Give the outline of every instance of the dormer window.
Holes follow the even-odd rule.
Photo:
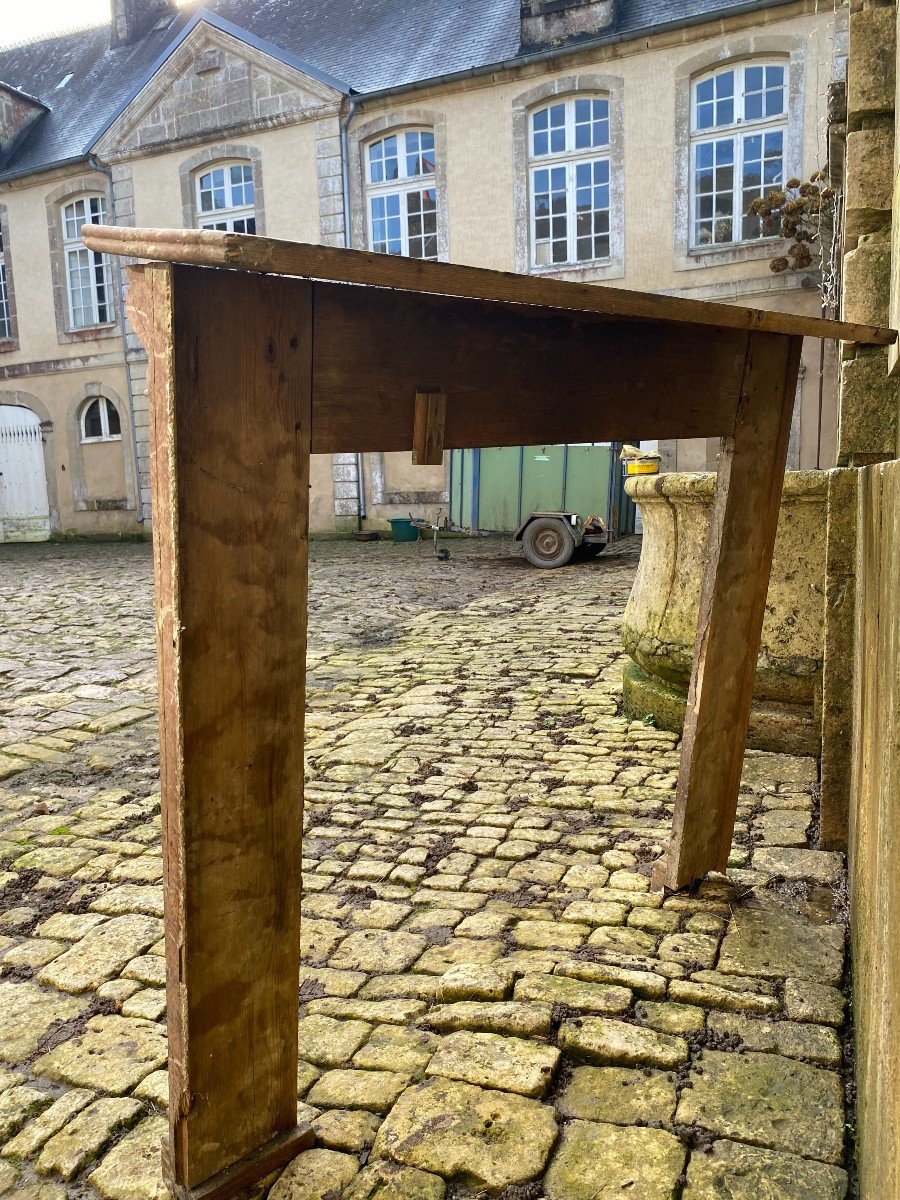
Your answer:
[[[196,207],[199,228],[256,234],[255,194],[253,168],[249,162],[237,162],[218,165],[196,175]]]

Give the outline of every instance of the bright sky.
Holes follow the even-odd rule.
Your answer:
[[[53,32],[99,24],[109,20],[110,0],[0,0],[0,46],[14,44],[39,37]]]

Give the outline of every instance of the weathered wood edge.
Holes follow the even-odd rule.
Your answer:
[[[276,273],[328,281],[434,293],[441,295],[535,305],[609,315],[825,338],[871,344],[891,345],[898,337],[896,330],[612,287],[592,285],[444,263],[211,230],[170,230],[88,225],[81,230],[85,246],[97,252],[145,259]]]
[[[264,1146],[211,1178],[192,1188],[174,1182],[174,1165],[168,1136],[162,1139],[161,1153],[164,1178],[172,1200],[228,1200],[239,1195],[261,1179],[285,1166],[300,1153],[314,1145],[315,1135],[311,1125],[304,1124],[277,1136]]]

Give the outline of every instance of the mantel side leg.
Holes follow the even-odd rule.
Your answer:
[[[154,548],[160,689],[167,991],[170,1049],[170,1143],[165,1157],[168,1186],[179,1196],[225,1197],[292,1158],[310,1139],[297,1128],[297,1021],[299,953],[312,327],[311,285],[302,281],[185,267],[133,268],[129,307],[150,359]]]
[[[704,876],[709,870],[724,871],[731,846],[757,660],[777,526],[802,338],[751,332],[733,436],[723,439],[712,515],[683,739],[671,841],[654,883],[676,889]]]

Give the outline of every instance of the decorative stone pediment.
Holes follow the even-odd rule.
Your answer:
[[[321,116],[336,109],[342,95],[338,89],[203,21],[194,27],[97,142],[94,149],[106,159],[128,158],[136,153],[193,143],[234,131],[259,129]]]

